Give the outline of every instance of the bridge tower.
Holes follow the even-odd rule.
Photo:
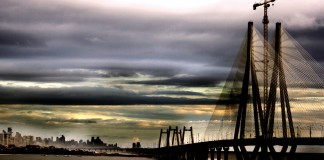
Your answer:
[[[276,104],[277,94],[277,87],[279,86],[280,103],[282,123],[282,128],[283,138],[295,138],[295,134],[292,117],[291,111],[290,107],[289,96],[287,89],[285,74],[285,72],[283,68],[282,56],[281,45],[282,42],[281,37],[282,34],[281,23],[276,23],[275,44],[275,48],[274,65],[272,74],[271,81],[269,96],[267,105],[266,109],[265,122],[267,129],[266,137],[269,138],[273,138],[274,122]],[[289,132],[288,133],[287,124],[289,128]],[[290,135],[287,134],[290,133]],[[288,119],[288,124],[287,122]]]
[[[256,145],[252,154],[248,156],[245,146],[234,146],[234,150],[236,151],[238,159],[254,159],[256,158],[269,159],[265,157],[269,149],[272,154],[276,152],[273,146],[265,143],[273,138],[274,128],[275,114],[281,113],[281,121],[282,138],[295,138],[295,134],[292,117],[288,91],[287,88],[285,73],[282,60],[281,39],[281,23],[276,23],[275,42],[274,46],[275,50],[272,60],[273,66],[269,95],[265,109],[265,111],[262,110],[258,81],[256,74],[256,72],[253,49],[253,23],[249,21],[246,49],[246,56],[245,69],[242,86],[236,123],[234,136],[234,140],[245,139],[246,117],[248,104],[248,100],[251,99],[253,108],[253,113],[255,133],[255,138],[259,140],[262,144]],[[281,149],[281,153],[286,153],[288,146],[284,144]],[[296,146],[291,146],[290,152],[296,152]],[[280,105],[280,111],[276,111],[276,107],[278,108]],[[260,147],[262,153],[258,156],[259,152]],[[249,95],[249,89],[253,91],[250,92],[251,95]],[[278,89],[279,93],[276,93]]]
[[[253,115],[254,121],[254,130],[255,138],[260,139],[264,139],[265,137],[266,130],[261,102],[260,94],[259,89],[258,79],[256,71],[253,48],[253,37],[254,31],[253,26],[253,22],[249,22],[248,25],[247,39],[246,48],[246,56],[245,67],[244,71],[243,80],[238,109],[234,135],[234,140],[239,141],[237,140],[245,139],[246,121],[247,112],[249,103],[249,100],[252,100]],[[261,146],[262,145],[255,146],[254,152],[253,152],[252,156],[248,155],[247,151],[244,145],[236,145],[238,146],[233,146],[236,154],[237,159],[255,159],[260,147],[262,147],[263,153],[267,150],[266,146]],[[249,93],[250,88],[252,90],[251,96]],[[251,88],[249,87],[251,83]]]
[[[185,144],[184,142],[185,136],[185,132],[189,131],[190,132],[189,134],[191,142],[192,145],[194,142],[193,134],[193,130],[191,126],[188,130],[184,125],[183,130],[184,131],[182,131],[178,129],[178,126],[174,127],[176,128],[171,128],[171,126],[169,126],[169,128],[165,131],[162,130],[164,129],[161,129],[160,134],[158,145],[158,148],[161,148],[162,142],[162,138],[165,133],[166,135],[166,147],[183,145]],[[171,139],[171,135],[172,133],[172,137]],[[176,139],[176,143],[175,145],[175,141]],[[170,142],[171,140],[171,144]]]
[[[181,144],[184,145],[185,143],[184,138],[185,140],[185,132],[188,131],[190,132],[191,145],[192,144],[194,143],[193,130],[191,126],[188,130],[184,125],[182,135],[180,131],[181,137]]]
[[[255,135],[257,138],[262,136],[265,132],[265,129],[263,123],[263,113],[261,104],[261,100],[259,91],[258,78],[257,80],[253,51],[252,47],[253,37],[253,22],[249,22],[248,25],[247,39],[246,48],[246,58],[244,74],[241,92],[239,104],[239,106],[235,128],[234,137],[235,140],[239,139],[243,139],[245,138],[245,134],[246,118],[248,101],[250,98],[250,96],[252,96],[253,103],[254,127]],[[249,91],[250,81],[252,84],[252,94],[253,95],[249,95]],[[251,76],[251,81],[250,79]]]

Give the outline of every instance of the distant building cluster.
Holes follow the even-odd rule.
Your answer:
[[[34,137],[30,135],[26,136],[23,136],[18,132],[17,131],[14,137],[13,134],[12,128],[9,127],[6,132],[4,129],[2,133],[0,133],[0,144],[4,145],[8,145],[23,146],[29,145],[34,143]]]
[[[4,145],[6,146],[13,145],[18,147],[23,146],[31,145],[46,146],[51,146],[60,147],[65,148],[63,147],[74,148],[99,148],[97,147],[104,148],[118,148],[117,143],[113,144],[107,144],[102,141],[99,137],[92,137],[91,140],[84,141],[82,140],[76,141],[72,139],[73,140],[66,140],[64,135],[59,136],[61,137],[56,137],[55,142],[53,138],[54,137],[49,138],[45,138],[43,139],[40,137],[35,137],[31,135],[23,136],[18,132],[17,131],[14,137],[13,135],[13,131],[11,127],[9,127],[6,132],[4,129],[0,135],[0,145]]]

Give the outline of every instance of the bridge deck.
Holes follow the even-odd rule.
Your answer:
[[[255,139],[248,139],[228,140],[223,140],[213,141],[203,142],[191,144],[181,145],[177,146],[163,147],[160,149],[167,148],[175,148],[173,149],[180,148],[206,148],[225,147],[231,147],[240,145],[249,146],[254,146],[257,144],[265,144],[274,146],[279,145],[277,146],[288,145],[324,145],[324,138],[283,138],[263,139],[259,139],[253,138]]]

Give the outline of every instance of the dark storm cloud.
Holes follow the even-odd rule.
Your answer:
[[[146,93],[149,94],[155,94],[160,95],[158,94],[167,95],[181,95],[196,96],[204,96],[206,95],[198,92],[184,91],[156,91],[158,92]]]
[[[53,105],[57,104],[64,105],[78,105],[76,104],[85,105],[95,104],[102,105],[120,105],[143,104],[214,104],[216,100],[203,98],[199,99],[180,98],[158,97],[153,97],[145,96],[132,92],[111,88],[90,87],[78,88],[74,87],[74,88],[45,89],[37,88],[15,88],[1,87],[0,94],[3,95],[7,95],[1,97],[0,100],[2,104],[44,104]]]
[[[45,121],[47,122],[45,123],[79,123],[86,124],[97,123],[98,119],[50,119]]]
[[[183,14],[176,14],[165,12],[146,11],[139,9],[116,8],[111,6],[101,6],[79,2],[30,0],[23,3],[18,0],[2,0],[0,7],[0,55],[1,59],[0,68],[0,80],[39,82],[83,82],[93,78],[100,78],[104,80],[117,77],[119,83],[151,85],[159,85],[186,87],[211,87],[215,86],[224,80],[233,63],[247,27],[247,21],[252,18],[246,10],[231,11],[220,10]],[[12,89],[18,93],[20,98],[2,97],[9,103],[13,103],[16,99],[18,103],[91,104],[137,104],[142,103],[146,104],[193,103],[210,103],[208,99],[195,100],[160,97],[155,98],[130,92],[124,95],[114,94],[103,94],[99,95],[85,87],[80,87],[77,91],[73,89],[69,90],[63,89]],[[322,34],[322,27],[314,33],[309,33],[302,30],[295,30],[294,34],[313,43],[316,47],[308,46],[315,58],[320,60],[324,58],[319,54],[322,49],[320,37],[318,33]],[[177,95],[200,95],[195,93],[169,91],[162,93],[156,92],[152,94]],[[153,80],[122,80],[126,77],[139,78],[139,75],[152,76]],[[86,96],[88,92],[99,97]],[[73,97],[74,93],[81,95]],[[322,23],[322,20],[318,19],[318,23]],[[10,88],[4,90],[9,93]],[[146,92],[144,88],[140,92]],[[63,96],[57,93],[67,94]],[[182,77],[178,75],[187,75]]]
[[[27,61],[32,61],[29,59],[40,59],[44,63],[36,62],[28,64],[29,69],[41,67],[47,67],[52,70],[49,72],[31,73],[30,71],[18,72],[10,68],[1,74],[3,80],[29,81],[42,82],[73,82],[82,81],[90,75],[75,76],[73,72],[69,75],[54,70],[61,69],[65,69],[74,68],[97,69],[109,71],[107,75],[100,75],[103,77],[125,77],[136,76],[138,73],[147,75],[171,77],[179,74],[202,75],[211,73],[202,68],[197,68],[195,72],[190,71],[191,65],[207,63],[214,66],[231,66],[231,53],[232,48],[223,47],[219,50],[218,46],[226,46],[225,44],[232,40],[236,40],[235,34],[239,33],[235,27],[231,27],[227,32],[217,32],[225,27],[225,25],[211,26],[202,24],[203,19],[193,19],[188,16],[180,16],[168,15],[164,16],[157,14],[149,15],[132,11],[125,12],[125,14],[117,14],[125,11],[108,10],[104,12],[99,9],[99,11],[94,11],[88,8],[81,8],[69,6],[54,7],[49,10],[40,7],[42,3],[33,10],[28,10],[25,5],[21,6],[18,2],[16,8],[23,8],[17,12],[11,13],[10,9],[3,9],[5,20],[9,22],[7,25],[27,33],[42,35],[43,40],[47,45],[40,48],[34,48],[22,49],[20,46],[12,47],[1,46],[1,57],[9,59],[14,62],[12,59],[23,59]],[[217,38],[221,38],[221,44],[216,44]],[[85,17],[75,14],[81,12]],[[232,36],[224,36],[229,33]],[[8,2],[11,6],[13,2]],[[38,25],[33,25],[35,21]],[[19,26],[26,25],[25,28]],[[190,82],[185,82],[188,86]],[[107,63],[103,60],[109,60]],[[202,80],[208,83],[210,81]],[[60,16],[64,12],[64,16]],[[132,61],[135,63],[128,63]],[[212,24],[216,22],[210,22]]]
[[[190,67],[190,63],[182,63],[178,64],[173,62],[161,61],[148,61],[143,64],[129,61],[123,61],[115,60],[117,61],[95,60],[75,60],[68,61],[72,64],[67,63],[66,61],[48,60],[39,59],[27,61],[19,60],[7,60],[5,59],[1,61],[0,76],[0,80],[22,81],[37,82],[80,82],[85,81],[89,78],[106,78],[106,79],[119,77],[120,78],[124,78],[131,77],[135,78],[141,75],[149,75],[153,77],[171,77],[178,74],[184,73],[196,75],[195,77],[174,78],[166,81],[164,85],[176,85],[185,86],[183,85],[207,86],[214,82],[224,80],[225,76],[217,76],[222,74],[226,76],[226,71],[223,67],[219,68],[210,66],[202,66],[198,65],[195,70],[186,69]],[[203,76],[207,73],[210,75],[214,75],[216,77],[209,77]],[[134,84],[138,82],[129,82]],[[122,79],[119,81],[123,83]],[[137,84],[143,83],[141,81]],[[199,83],[206,83],[204,85]],[[176,81],[173,83],[170,81]]]
[[[50,72],[47,75],[46,71],[45,73],[32,73],[28,72],[20,73],[15,73],[9,72],[11,73],[1,73],[0,75],[0,79],[3,80],[10,80],[21,81],[40,82],[79,82],[83,81],[86,77],[86,75],[82,75],[76,76],[64,74],[57,74]]]
[[[98,70],[96,69],[104,70],[110,73],[111,74],[106,75],[106,77],[135,77],[139,74],[156,76],[157,77],[161,76],[164,77],[172,76],[179,73],[179,72],[185,68],[184,66],[173,64],[175,63],[170,63],[166,62],[151,60],[153,61],[147,61],[142,63],[140,60],[136,62],[124,61],[120,61],[116,60],[117,63],[106,62],[100,63],[92,62],[96,64],[95,65],[91,64],[87,65],[88,68],[91,69]]]
[[[291,30],[290,32],[293,37],[312,55],[315,59],[319,61],[324,62],[324,58],[323,54],[324,52],[324,48],[323,43],[324,45],[324,38],[323,40],[324,34],[324,26],[321,26],[317,28],[307,28],[296,30]]]
[[[29,33],[25,33],[17,31],[1,29],[0,27],[0,45],[20,46],[26,47],[29,46],[33,47],[34,46],[43,46],[46,44],[41,39],[36,36]]]
[[[17,62],[14,67],[6,65],[7,64],[2,64],[2,68],[0,70],[0,79],[3,80],[18,81],[41,82],[80,82],[84,81],[88,78],[92,77],[103,77],[116,76],[115,72],[112,76],[111,74],[103,72],[98,72],[90,70],[84,69],[77,69],[79,68],[73,69],[70,68],[62,69],[54,67],[42,67],[43,63],[34,62],[36,63],[31,65],[24,63]],[[44,62],[47,63],[49,62]]]
[[[220,50],[218,47],[230,41],[236,40],[236,35],[241,31],[236,27],[229,27],[225,24],[216,24],[221,18],[211,19],[201,18],[205,15],[180,15],[149,13],[126,10],[117,10],[113,8],[100,8],[94,9],[83,6],[64,4],[50,2],[46,4],[39,1],[37,6],[30,3],[21,4],[17,1],[11,2],[4,1],[2,11],[2,17],[7,23],[2,25],[11,28],[32,34],[42,35],[43,39],[49,45],[41,51],[33,50],[22,50],[16,49],[11,55],[11,57],[29,55],[29,58],[41,56],[52,58],[71,58],[76,56],[87,58],[91,57],[104,58],[149,59],[157,59],[155,58],[170,60],[175,59],[185,61],[218,61],[220,66],[222,61],[215,57],[215,54],[221,54],[230,53],[231,48],[225,48]],[[216,40],[223,44],[215,44]]]
[[[129,81],[126,83],[133,84],[137,84],[154,85],[168,85],[173,86],[192,87],[214,87],[220,82],[218,78],[212,77],[174,77],[176,78],[172,78],[161,80],[157,80],[139,81]]]

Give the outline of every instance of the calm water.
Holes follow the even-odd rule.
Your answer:
[[[154,160],[149,158],[131,157],[117,157],[99,156],[76,156],[74,155],[68,156],[58,155],[60,156],[52,155],[43,156],[41,155],[1,155],[0,153],[0,160]]]

